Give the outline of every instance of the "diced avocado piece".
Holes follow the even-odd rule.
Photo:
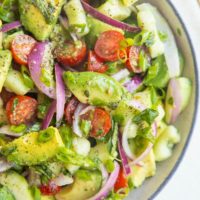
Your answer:
[[[126,6],[130,6],[137,2],[139,0],[122,0],[123,4]]]
[[[89,31],[88,25],[86,17],[86,14],[84,10],[80,0],[71,0],[67,2],[64,7],[64,10],[68,18],[70,28],[74,31],[75,31],[76,34],[81,37],[86,35]]]
[[[32,3],[28,0],[19,0],[19,4],[20,14],[21,21],[25,28],[33,34],[37,40],[42,41],[46,40],[48,38],[52,31],[60,13],[61,8],[64,2],[64,0],[59,0],[54,2],[57,2],[55,7],[53,7],[51,15],[54,16],[54,19],[52,23],[48,23],[44,15],[42,14],[44,14],[43,10],[38,7]],[[41,1],[43,3],[47,3],[47,5],[49,1],[45,0],[45,2]]]
[[[153,62],[151,67],[149,68],[148,73],[145,79],[144,78],[144,82],[147,86],[148,85],[158,88],[162,88],[166,87],[169,80],[170,79],[167,65],[166,64],[165,58],[162,54],[162,56],[157,57]]]
[[[167,123],[175,122],[177,116],[184,110],[188,104],[191,96],[192,90],[192,83],[190,79],[183,77],[178,77],[180,78],[175,78],[171,79],[169,84],[168,86],[166,98],[165,103],[165,109],[166,115],[165,119]],[[176,117],[175,117],[172,119],[173,114],[175,116],[176,114]],[[173,85],[172,83],[173,81]]]
[[[167,126],[167,124],[163,121],[159,121],[161,122],[157,123],[157,131],[156,138],[158,138],[166,128]]]
[[[55,200],[55,197],[51,196],[46,196],[42,195],[41,198],[41,200]]]
[[[6,49],[10,49],[11,45],[11,44],[13,40],[17,35],[21,35],[25,33],[22,31],[18,31],[12,34],[7,34],[9,35],[6,34],[3,38],[3,48]]]
[[[108,148],[107,144],[103,143],[100,143],[95,146],[96,147],[91,148],[89,155],[89,156],[91,159],[95,159],[97,158],[102,161],[103,164],[106,164],[107,161],[111,159],[111,156],[108,150]]]
[[[121,32],[123,35],[124,33],[125,32],[121,29],[114,27],[103,22],[99,20],[92,17],[93,16],[88,15],[87,18],[87,19],[89,26],[90,31],[88,35],[86,36],[87,38],[87,40],[91,47],[92,47],[101,33],[109,30],[115,30]]]
[[[24,82],[22,74],[18,71],[13,69],[10,69],[8,72],[7,77],[5,81],[4,86],[6,88],[10,91],[14,92],[16,94],[20,95],[24,95],[29,92],[31,88],[27,87]]]
[[[0,76],[0,93],[1,91],[7,76],[12,60],[12,55],[10,51],[8,50],[0,50],[0,73],[1,71]]]
[[[121,1],[117,0],[109,0],[107,1],[99,7],[98,8],[97,10],[106,15],[114,19],[122,21],[123,20],[127,18],[131,15],[131,9],[123,4]]]
[[[13,171],[9,171],[0,174],[0,184],[7,187],[9,190],[13,195],[15,200],[23,200],[21,199],[30,200],[34,200],[31,194],[31,191],[29,190],[29,186],[25,178],[17,173]],[[6,200],[8,200],[7,198]]]
[[[12,194],[8,189],[8,188],[4,186],[0,186],[0,199],[3,200],[15,200],[14,196]]]
[[[91,197],[97,193],[101,187],[102,181],[101,173],[97,171],[93,171],[81,170],[83,174],[84,173],[89,173],[89,175],[88,179],[85,179],[77,175],[80,170],[75,174],[74,182],[72,185],[65,187],[57,194],[56,195],[56,200],[80,200],[87,199]]]
[[[154,42],[149,48],[150,53],[152,58],[158,57],[164,53],[164,46],[163,42],[160,39],[156,25],[156,21],[153,14],[152,14],[150,10],[142,10],[138,12],[137,17],[138,23],[142,30],[147,31],[153,33],[154,37]]]
[[[139,166],[135,165],[132,167],[132,172],[130,176],[130,177],[132,181],[134,186],[137,187],[141,186],[145,179],[147,178],[155,175],[156,169],[155,157],[153,151],[151,151],[147,157],[143,160],[143,166]]]
[[[60,147],[64,147],[61,137],[57,129],[53,127],[50,127],[45,130],[41,132],[33,132],[25,135],[19,138],[14,140],[3,147],[2,151],[9,161],[12,161],[20,165],[25,165],[29,166],[39,164],[43,162],[47,161],[53,158],[58,152],[60,148]],[[39,141],[38,137],[39,138],[40,134],[50,135],[51,137],[48,141],[44,142]]]
[[[127,98],[128,94],[128,92],[120,85],[121,84],[111,77],[107,76],[108,75],[92,72],[73,72],[67,71],[69,72],[64,72],[64,73],[63,77],[66,85],[71,92],[77,97],[80,102],[84,103],[88,103],[95,106],[107,106],[112,107],[117,105],[123,98]]]
[[[154,151],[156,161],[160,162],[161,161],[168,159],[172,154],[172,150],[175,144],[179,143],[180,141],[180,134],[179,134],[177,129],[173,126],[168,126],[160,135],[157,139],[153,149]]]

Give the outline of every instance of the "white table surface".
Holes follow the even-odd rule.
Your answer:
[[[188,148],[184,157],[179,167],[174,175],[165,187],[158,195],[154,200],[200,200],[200,113],[198,113],[196,124],[194,129],[192,138]],[[193,44],[196,51],[197,59],[199,67],[199,73],[200,71],[200,7],[197,2],[197,0],[170,0],[173,2],[180,14],[185,23],[193,41]]]

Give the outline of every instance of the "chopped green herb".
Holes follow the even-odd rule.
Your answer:
[[[173,97],[170,97],[167,102],[169,102],[167,103],[173,106],[174,102],[174,101]]]
[[[59,128],[59,132],[66,147],[66,148],[70,148],[72,147],[73,133],[72,128],[68,125],[64,125]]]
[[[88,95],[90,95],[88,90],[85,90],[84,93],[85,96],[88,97],[90,96]]]
[[[41,192],[40,191],[36,186],[32,186],[30,189],[34,200],[41,200]]]
[[[85,136],[89,136],[88,135],[91,129],[91,121],[85,120],[81,120],[80,127]]]
[[[91,178],[90,171],[84,170],[79,170],[76,172],[76,176],[81,179],[86,181],[91,180]]]
[[[53,138],[54,134],[54,129],[50,128],[48,128],[48,129],[40,131],[38,137],[38,142],[43,143],[45,143],[49,141]]]
[[[155,41],[155,37],[153,33],[151,32],[145,31],[143,31],[139,33],[134,37],[134,45],[139,46],[141,46],[145,44],[148,48],[149,47],[153,45]]]
[[[18,98],[14,98],[12,107],[12,111],[13,113],[16,108],[18,104],[19,103]]]
[[[138,65],[140,69],[142,69],[143,72],[145,72],[149,66],[149,64],[148,59],[146,54],[142,49],[139,54],[139,61]]]
[[[10,126],[10,130],[16,133],[21,133],[26,131],[27,127],[25,124],[21,124],[17,126],[13,125]]]
[[[162,42],[166,42],[168,38],[168,35],[166,33],[159,31],[158,35],[159,33],[159,37]]]
[[[137,124],[138,124],[142,122],[143,121],[147,122],[150,126],[154,121],[157,116],[158,116],[158,112],[156,110],[150,109],[145,109],[145,110],[141,112],[135,116],[134,115],[133,122]]]
[[[113,160],[107,160],[105,164],[105,166],[107,170],[109,173],[113,172],[114,168],[114,164]]]
[[[27,67],[26,67],[22,65],[21,67],[21,71],[23,79],[24,82],[26,86],[32,89],[34,88],[34,84],[32,80],[29,75],[29,71],[28,71]]]

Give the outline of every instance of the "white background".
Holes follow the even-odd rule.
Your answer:
[[[178,169],[174,175],[165,187],[155,199],[156,200],[200,200],[200,112],[197,117],[196,124],[190,144],[187,150],[183,160],[178,168]],[[199,67],[199,73],[200,71],[200,5],[196,2],[199,0],[171,0],[177,9],[187,27],[194,45],[196,51],[196,55]]]

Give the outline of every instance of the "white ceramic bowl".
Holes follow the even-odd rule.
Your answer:
[[[183,22],[173,4],[173,0],[146,0],[144,1],[139,1],[139,3],[144,2],[148,2],[157,7],[158,9],[168,21],[176,37],[177,42],[180,49],[184,56],[186,62],[183,74],[183,76],[189,77],[193,83],[193,90],[190,102],[187,108],[179,117],[175,125],[178,129],[181,134],[181,142],[174,148],[173,154],[171,158],[161,163],[157,164],[157,171],[155,176],[146,180],[144,184],[140,188],[133,190],[127,198],[127,200],[146,200],[153,199],[160,191],[165,185],[174,173],[180,163],[188,145],[193,129],[196,117],[197,108],[198,92],[198,79],[197,66],[194,52],[193,47],[191,43],[190,37]]]

